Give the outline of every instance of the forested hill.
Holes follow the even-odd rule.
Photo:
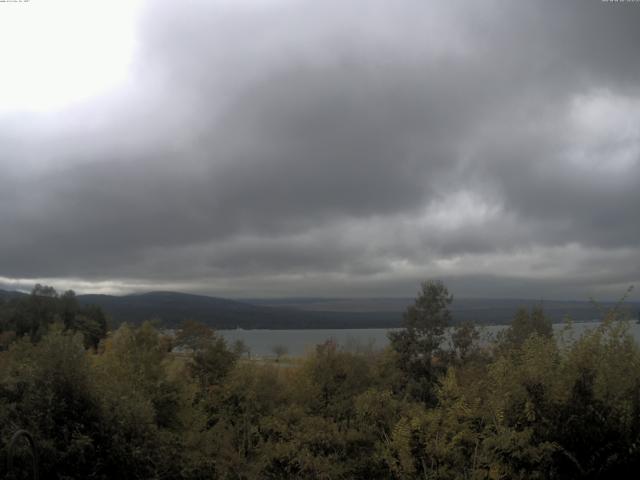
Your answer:
[[[88,294],[76,297],[82,305],[99,305],[111,317],[114,327],[122,322],[139,323],[145,320],[157,319],[162,326],[177,326],[185,319],[192,319],[218,329],[299,329],[322,328],[382,328],[399,326],[404,310],[414,299],[406,298],[331,299],[324,298],[250,299],[239,301],[207,296],[172,292],[149,292],[149,293],[120,296]],[[601,317],[598,307],[587,301],[547,301],[520,299],[455,299],[451,306],[454,322],[473,321],[479,324],[507,324],[512,320],[515,312],[522,307],[528,308],[542,304],[546,315],[553,322],[560,322],[568,315],[575,321],[590,321]],[[630,302],[625,305],[632,317],[637,318],[640,307],[640,302]],[[0,298],[15,297],[23,293],[0,290]],[[599,308],[606,309],[614,305],[610,302],[601,302]]]
[[[597,320],[602,317],[602,313],[616,306],[617,302],[603,302],[555,300],[554,301],[529,299],[493,299],[481,298],[473,299],[455,297],[450,307],[455,322],[473,321],[478,324],[493,325],[509,324],[513,319],[514,313],[521,308],[529,309],[541,306],[549,319],[555,323],[562,322],[568,315],[573,321],[582,322]],[[414,298],[361,298],[353,299],[337,298],[333,299],[321,298],[285,298],[283,299],[251,299],[245,301],[257,305],[292,308],[312,312],[320,311],[324,312],[359,313],[372,312],[385,313],[398,317],[414,302]],[[640,302],[624,302],[621,306],[622,310],[628,312],[632,318],[638,318],[640,311]]]
[[[115,325],[123,322],[136,323],[151,319],[157,319],[162,326],[176,326],[186,319],[196,320],[217,329],[233,329],[237,327],[247,329],[297,329],[320,328],[378,328],[399,326],[401,317],[400,312],[368,312],[306,311],[295,307],[256,305],[251,303],[207,296],[170,292],[152,292],[122,296],[96,295],[79,295],[78,300],[83,304],[92,304],[100,306],[111,318]]]
[[[21,292],[15,291],[9,291],[0,289],[0,299],[7,299],[20,297],[26,295],[26,294]]]
[[[279,299],[263,300],[251,299],[239,301],[213,297],[172,292],[153,292],[149,293],[123,296],[83,295],[78,296],[81,303],[100,305],[117,324],[124,321],[136,323],[146,319],[156,318],[166,325],[176,325],[186,318],[200,321],[218,329],[235,328],[295,329],[316,328],[373,328],[396,327],[400,325],[402,314],[413,299],[405,298],[339,299]],[[541,300],[513,299],[455,299],[451,307],[455,322],[473,321],[479,324],[507,324],[512,320],[515,312],[522,307],[528,308],[541,304]],[[553,322],[560,322],[568,315],[575,321],[590,321],[600,317],[600,310],[590,302],[566,301],[544,301],[542,304],[546,314]],[[632,316],[636,317],[640,307],[640,302],[626,304]],[[602,309],[610,308],[614,304],[604,301],[598,306]]]

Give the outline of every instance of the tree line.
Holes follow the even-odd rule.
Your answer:
[[[99,309],[78,306],[71,291],[60,295],[49,287],[37,286],[30,296],[5,300],[0,305],[0,447],[4,456],[9,438],[18,429],[28,429],[37,441],[43,478],[214,479],[569,479],[632,478],[640,463],[640,350],[619,310],[610,311],[596,328],[576,337],[570,323],[555,334],[541,307],[516,312],[511,325],[490,342],[480,342],[479,330],[470,322],[452,327],[451,296],[442,282],[424,282],[414,303],[404,314],[403,328],[391,334],[388,349],[349,351],[329,340],[293,363],[257,362],[245,357],[243,345],[228,345],[220,335],[203,325],[187,321],[175,338],[165,336],[149,322],[137,326],[123,325],[108,334],[106,317]]]

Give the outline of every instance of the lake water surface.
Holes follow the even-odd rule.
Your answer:
[[[289,355],[300,356],[314,349],[316,345],[320,344],[330,339],[334,340],[341,346],[352,351],[369,348],[382,349],[388,345],[387,333],[393,329],[315,329],[293,330],[238,330],[220,330],[219,333],[231,344],[237,340],[242,340],[249,347],[251,355],[262,356],[273,356],[273,347],[278,346],[284,346],[287,350]],[[597,326],[599,322],[573,323],[573,338],[578,337],[584,332]],[[506,326],[483,326],[481,330],[481,337],[484,341],[488,341]],[[640,341],[640,324],[630,323],[630,331],[637,341]],[[554,330],[559,333],[566,324],[554,324]]]

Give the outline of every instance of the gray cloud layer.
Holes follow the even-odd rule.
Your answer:
[[[410,295],[424,277],[444,277],[461,295],[575,297],[616,295],[640,278],[640,61],[640,9],[636,3],[577,2],[509,2],[339,1],[305,2],[149,2],[139,22],[139,48],[130,83],[109,94],[59,112],[0,116],[0,144],[4,174],[0,180],[0,280],[10,284],[45,278],[85,288],[125,290],[164,287],[228,295]]]

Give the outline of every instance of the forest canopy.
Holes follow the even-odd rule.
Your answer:
[[[429,281],[422,285],[415,303],[406,310],[402,329],[390,336],[390,346],[384,350],[364,349],[353,351],[328,340],[303,358],[290,358],[282,351],[275,362],[248,356],[244,345],[228,345],[220,335],[198,322],[186,322],[176,336],[167,336],[148,322],[138,326],[123,325],[108,333],[106,318],[100,309],[78,306],[72,291],[60,295],[49,287],[37,286],[31,294],[0,303],[0,446],[4,460],[9,439],[17,429],[27,429],[37,441],[42,478],[219,479],[523,479],[630,478],[640,464],[640,348],[629,332],[629,323],[618,310],[609,311],[598,326],[577,337],[569,320],[563,329],[554,331],[542,308],[514,312],[513,323],[489,342],[481,342],[477,326],[467,322],[452,327],[451,294],[441,282]]]

